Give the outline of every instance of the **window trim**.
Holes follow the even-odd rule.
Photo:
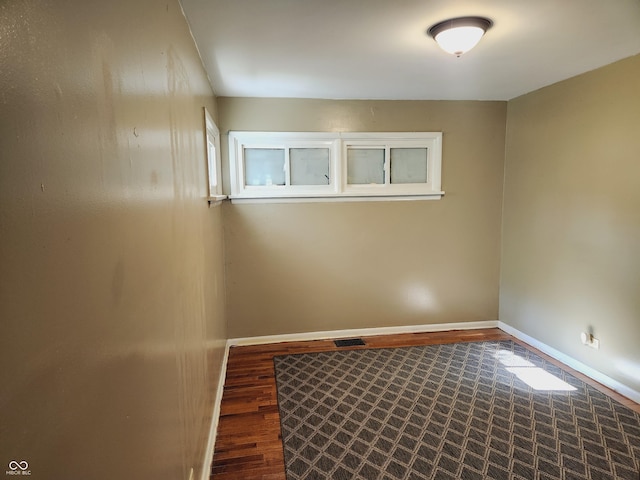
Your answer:
[[[343,153],[343,183],[342,188],[343,192],[361,195],[427,195],[442,194],[441,189],[441,132],[424,132],[422,133],[402,133],[384,134],[368,133],[362,134],[356,133],[344,134],[342,143]],[[384,172],[385,184],[369,185],[347,184],[347,153],[350,146],[357,148],[379,148],[385,150],[385,160]],[[426,147],[428,152],[427,165],[427,183],[411,184],[392,184],[390,176],[390,150],[394,148],[423,148]]]
[[[260,186],[246,185],[244,181],[245,173],[243,150],[247,148],[283,149],[285,154],[285,181],[290,182],[290,173],[289,150],[293,148],[329,148],[329,164],[330,174],[337,172],[338,145],[334,135],[284,134],[280,132],[229,132],[229,149],[232,199],[236,197],[247,198],[257,198],[323,196],[332,196],[338,194],[336,184],[303,186],[299,185],[282,185]]]
[[[227,198],[227,196],[223,194],[222,185],[220,134],[219,130],[205,106],[204,108],[205,138],[205,148],[207,163],[208,200],[210,204],[218,203]],[[211,146],[213,146],[213,155],[211,150]]]
[[[269,201],[273,202],[300,201],[396,200],[440,199],[445,193],[441,190],[442,132],[363,132],[359,133],[347,132],[271,132],[229,131],[229,158],[231,189],[230,200],[235,201]],[[281,185],[259,186],[244,185],[244,148],[281,148],[285,150],[285,168],[289,168],[288,158],[290,148],[329,148],[330,160],[330,184],[318,186]],[[385,148],[385,184],[375,185],[356,185],[347,183],[347,151],[350,146],[380,148]],[[389,154],[391,148],[427,148],[428,155],[427,172],[427,183],[405,184],[391,184],[389,178],[390,161]],[[286,171],[286,178],[290,179],[290,172]]]

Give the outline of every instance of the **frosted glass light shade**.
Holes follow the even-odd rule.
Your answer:
[[[458,57],[475,47],[486,31],[492,24],[491,20],[480,17],[465,17],[443,21],[431,27],[428,32],[443,50]]]
[[[444,31],[436,35],[435,39],[439,46],[446,52],[459,56],[465,53],[475,47],[484,34],[484,30],[478,27],[459,27]]]

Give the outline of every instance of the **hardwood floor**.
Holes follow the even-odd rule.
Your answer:
[[[219,480],[235,479],[252,480],[285,480],[285,472],[278,410],[273,357],[279,355],[337,350],[332,340],[321,340],[236,347],[232,347],[229,354],[228,363],[212,469],[212,479]],[[351,349],[399,347],[472,341],[513,340],[611,396],[628,407],[640,412],[640,406],[581,374],[572,370],[530,346],[496,328],[489,329],[390,335],[366,337],[367,346],[345,347]]]

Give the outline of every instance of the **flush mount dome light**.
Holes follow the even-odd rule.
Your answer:
[[[492,20],[482,17],[461,17],[443,21],[434,25],[428,29],[428,33],[438,44],[443,50],[459,57],[463,54],[472,49],[480,40],[484,34],[493,24]]]

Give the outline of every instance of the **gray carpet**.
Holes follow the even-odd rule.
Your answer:
[[[276,376],[286,468],[288,480],[335,479],[395,480],[400,479],[564,479],[569,480],[640,479],[640,415],[517,344],[504,341],[463,343],[388,349],[347,350],[275,357]],[[522,379],[546,375],[560,385],[532,387]]]

